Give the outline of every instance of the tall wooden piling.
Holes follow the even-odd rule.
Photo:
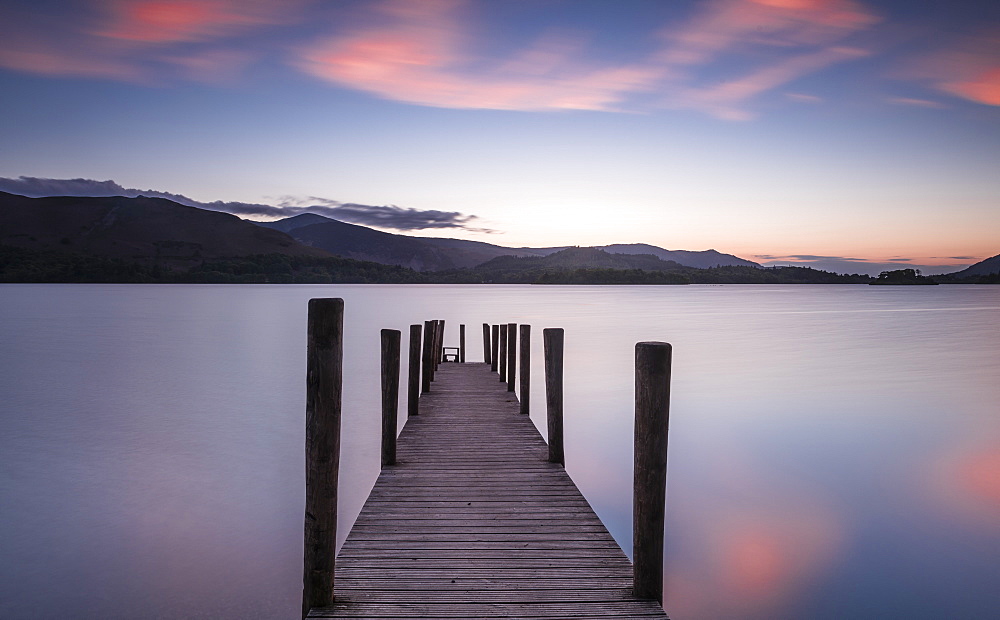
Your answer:
[[[443,363],[443,352],[445,328],[445,320],[437,320],[438,329],[435,353],[435,371],[442,361]]]
[[[529,414],[530,408],[530,337],[531,325],[520,325],[520,358],[519,379],[520,401],[520,413],[525,415]]]
[[[490,331],[490,327],[488,323],[483,323],[483,339],[484,363],[491,364],[491,354]]]
[[[560,328],[545,328],[543,332],[543,342],[546,394],[547,426],[549,456],[548,461],[565,465],[563,435],[563,368],[564,346],[564,330]]]
[[[516,355],[517,353],[517,324],[510,322],[507,326],[507,375],[506,380],[509,392],[514,392],[515,388]]]
[[[410,325],[409,339],[407,409],[407,417],[418,415],[419,409],[418,401],[420,390],[420,382],[421,328],[420,324]]]
[[[430,392],[433,370],[433,362],[432,358],[434,335],[434,321],[424,321],[424,335],[422,351],[422,393]]]
[[[304,618],[311,608],[331,605],[334,600],[334,578],[337,524],[337,510],[342,394],[344,301],[338,298],[316,299],[308,302],[306,401],[306,495],[304,529],[304,568],[302,610]]]
[[[491,329],[492,333],[491,352],[491,357],[490,364],[491,372],[497,372],[499,363],[498,359],[499,355],[499,325],[492,325]]]
[[[638,598],[655,599],[662,604],[664,519],[671,362],[671,345],[663,342],[639,342],[635,349],[635,419],[634,436],[633,563],[634,581],[633,592]]]
[[[396,461],[396,440],[398,424],[398,393],[399,383],[401,334],[399,330],[387,329],[381,329],[381,393],[382,415],[382,439],[381,462],[382,466],[394,465]]]
[[[457,361],[460,363],[465,363],[465,342],[466,344],[465,325],[460,323],[460,327],[459,334],[460,332],[459,347],[459,353]]]
[[[500,350],[499,351],[499,381],[506,383],[507,379],[507,346],[508,342],[507,337],[508,324],[500,324],[499,329]]]

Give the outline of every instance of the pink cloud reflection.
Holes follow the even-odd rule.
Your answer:
[[[786,606],[818,579],[840,559],[848,535],[842,511],[794,477],[780,472],[758,470],[734,445],[732,451],[715,462],[710,484],[719,486],[714,500],[708,495],[701,496],[703,503],[676,514],[675,526],[690,532],[684,549],[669,549],[665,583],[665,608],[676,617],[737,617],[749,619],[782,617]]]
[[[937,456],[931,463],[929,475],[923,480],[927,483],[924,494],[932,509],[951,518],[991,530],[1000,529],[1000,440],[986,441],[978,439],[966,444],[959,444],[952,449]]]

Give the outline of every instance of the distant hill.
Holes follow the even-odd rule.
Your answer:
[[[459,266],[451,259],[447,250],[425,243],[421,239],[384,232],[319,216],[304,214],[289,218],[305,225],[290,227],[289,234],[300,243],[343,257],[405,267],[420,271],[432,271],[455,268]],[[267,228],[289,227],[288,219],[259,224]]]
[[[683,269],[684,266],[674,261],[664,261],[650,254],[614,254],[596,247],[572,247],[544,256],[521,257],[507,256],[498,257],[480,265],[475,270],[484,272],[497,271],[525,271],[539,269],[641,269],[651,271],[666,271]]]
[[[206,259],[267,254],[309,257],[327,257],[331,254],[301,244],[282,232],[256,226],[233,215],[185,206],[164,198],[86,197],[61,197],[31,198],[0,192],[0,244],[29,250],[70,252],[93,256],[145,261],[153,260],[174,267]]]
[[[301,243],[324,250],[340,256],[408,267],[418,271],[437,271],[472,267],[496,257],[505,255],[526,256],[539,256],[562,249],[509,248],[481,242],[446,238],[418,237],[389,233],[312,214],[303,214],[271,222],[254,222],[258,225],[286,232]]]
[[[625,244],[600,247],[510,248],[476,241],[396,235],[308,213],[264,224],[241,220],[233,215],[186,206],[160,197],[63,197],[31,198],[0,192],[0,282],[251,282],[255,283],[388,282],[588,284],[776,283],[833,283],[868,282],[868,277],[848,277],[806,268],[764,269],[754,263],[714,251],[672,251],[644,244]],[[1000,260],[997,256],[959,273],[989,269]]]
[[[306,213],[270,222],[250,222],[258,225],[288,233],[298,228],[311,225],[337,221],[317,214]]]
[[[672,261],[684,266],[704,269],[721,266],[740,266],[761,267],[757,263],[728,254],[721,253],[715,250],[696,251],[680,250],[667,250],[659,247],[646,244],[614,244],[598,247],[606,252],[614,254],[630,254],[637,255],[646,254],[655,256],[661,260]]]
[[[300,242],[341,256],[409,267],[418,271],[440,271],[475,267],[502,256],[523,257],[543,257],[562,251],[567,247],[525,248],[513,248],[475,241],[430,237],[414,237],[383,232],[369,228],[345,223],[313,214],[304,214],[271,222],[260,222],[259,225],[287,232]],[[745,266],[760,267],[756,263],[712,250],[701,251],[669,250],[646,244],[615,244],[598,248],[610,254],[633,255],[650,255],[665,261],[673,261],[684,266],[702,268],[721,266]]]
[[[974,264],[960,271],[948,274],[947,277],[959,279],[971,277],[986,276],[1000,272],[1000,254]]]
[[[704,269],[685,266],[673,261],[665,261],[651,254],[613,254],[594,247],[572,247],[541,257],[499,257],[473,268],[434,273],[429,276],[433,281],[445,283],[511,283],[596,285],[601,284],[653,285],[698,283],[707,284],[731,284],[866,283],[871,279],[866,276],[845,276],[803,267],[762,268],[743,265],[726,265]]]

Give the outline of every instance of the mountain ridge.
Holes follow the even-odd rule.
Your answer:
[[[947,274],[946,277],[959,279],[971,277],[984,276],[989,276],[1000,272],[1000,253],[998,255],[982,260],[959,271]]]
[[[476,267],[501,256],[528,257],[544,257],[574,246],[543,247],[539,248],[502,246],[479,241],[432,237],[419,237],[389,233],[355,225],[313,214],[301,214],[270,222],[253,222],[258,225],[284,231],[300,242],[341,256],[409,267],[418,271],[438,271]],[[669,250],[648,244],[635,243],[591,246],[611,254],[636,255],[651,255],[666,261],[673,261],[687,267],[704,268],[720,266],[742,266],[761,267],[757,263],[715,250],[696,251],[684,250]]]
[[[211,258],[277,253],[293,256],[331,256],[325,252],[302,245],[283,232],[258,227],[230,214],[186,206],[164,198],[90,197],[64,196],[33,198],[0,192],[0,244],[31,250],[57,250],[121,259],[156,261],[178,265]]]

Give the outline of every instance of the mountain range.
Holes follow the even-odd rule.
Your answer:
[[[285,232],[303,244],[346,257],[408,267],[417,271],[438,271],[476,267],[500,256],[529,257],[543,257],[565,250],[569,246],[536,248],[508,247],[481,242],[448,238],[414,237],[384,232],[335,220],[314,214],[302,214],[271,222],[262,222],[258,225]],[[596,247],[609,254],[652,255],[663,261],[672,261],[686,267],[705,268],[720,266],[760,266],[756,263],[714,250],[699,251],[669,250],[646,244],[616,244]]]
[[[741,258],[713,250],[699,251],[669,250],[646,244],[617,244],[594,247],[506,247],[477,241],[393,234],[316,215],[304,214],[271,222],[250,222],[230,214],[182,205],[166,198],[86,197],[65,196],[34,198],[0,192],[0,281],[170,281],[423,282],[672,283],[695,282],[818,282],[849,281],[824,271],[788,267],[782,273]],[[948,276],[948,281],[991,276],[1000,270],[1000,255]]]
[[[949,274],[949,277],[958,279],[972,277],[989,276],[995,274],[1000,273],[1000,255],[996,255],[974,264],[960,271]]]
[[[185,206],[164,198],[86,197],[59,197],[31,198],[0,192],[0,244],[32,250],[55,250],[131,260],[154,260],[169,266],[179,266],[196,261],[223,257],[278,253],[293,256],[329,256],[327,252],[301,244],[282,232],[258,226],[230,214]]]

